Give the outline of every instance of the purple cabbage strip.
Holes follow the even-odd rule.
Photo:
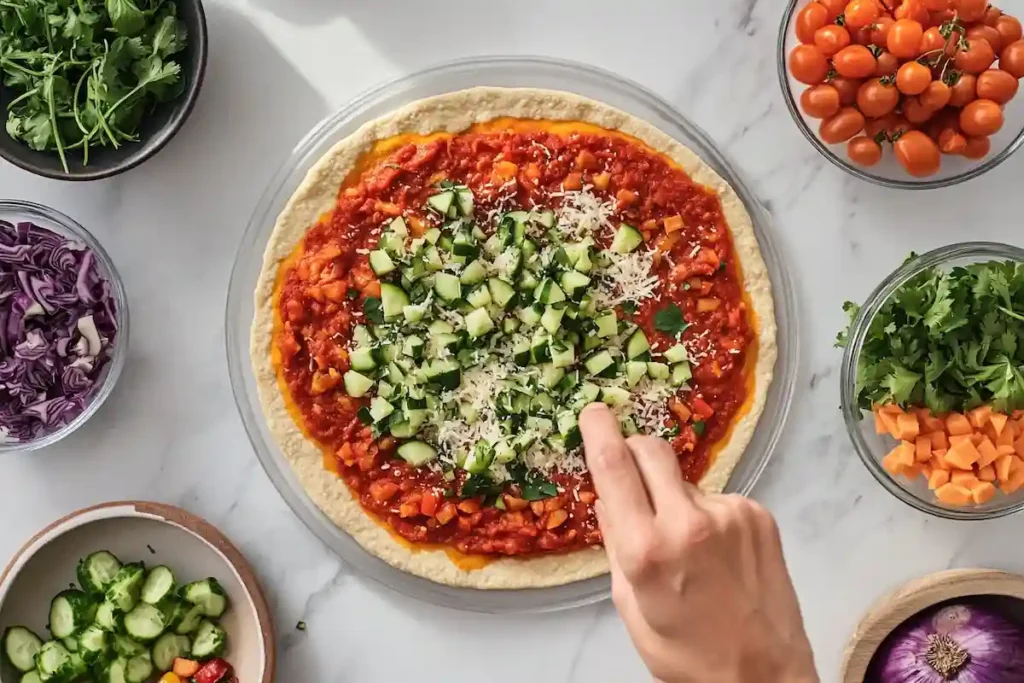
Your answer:
[[[112,354],[117,335],[117,311],[110,284],[100,273],[94,253],[82,244],[30,223],[23,222],[16,225],[0,220],[0,441],[28,442],[55,431],[75,418],[84,410]],[[78,320],[90,315],[101,338],[101,349],[96,358],[88,355],[89,346],[78,329]]]

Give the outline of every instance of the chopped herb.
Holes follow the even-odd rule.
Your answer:
[[[305,631],[307,630],[307,626],[305,622],[303,621],[299,621],[296,625],[296,629],[300,631]]]
[[[654,317],[654,325],[656,330],[668,333],[673,335],[677,335],[684,331],[688,326],[683,316],[682,310],[675,303],[671,303],[656,313]]]
[[[351,300],[356,299],[359,295],[359,290],[355,288],[349,288],[346,293],[346,297]]]
[[[459,495],[463,497],[488,496],[500,494],[502,488],[501,485],[497,484],[486,474],[471,474],[462,485]]]
[[[706,423],[703,421],[695,421],[692,426],[694,433],[698,436],[703,436],[705,432],[706,428]]]
[[[369,321],[379,324],[384,324],[384,316],[380,298],[369,297],[364,300],[363,309],[364,314]]]
[[[638,309],[637,303],[633,301],[626,301],[621,305],[623,312],[627,315],[631,316],[635,315]]]
[[[373,424],[373,418],[368,408],[364,406],[357,411],[357,417],[363,425],[368,425]]]
[[[556,496],[558,492],[557,486],[538,471],[529,469],[523,464],[517,462],[507,465],[508,471],[514,482],[519,485],[522,492],[521,498],[529,501],[533,501]]]

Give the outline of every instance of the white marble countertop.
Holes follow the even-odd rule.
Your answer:
[[[182,132],[153,160],[121,177],[87,184],[50,182],[0,164],[0,196],[46,203],[77,218],[103,242],[122,273],[132,304],[131,356],[116,391],[97,416],[66,442],[43,452],[4,456],[0,481],[0,559],[7,557],[38,528],[73,509],[112,499],[147,498],[181,505],[219,525],[253,561],[271,601],[280,636],[279,680],[291,683],[400,680],[521,682],[524,673],[554,681],[642,681],[647,675],[610,603],[547,616],[490,617],[449,611],[404,599],[350,572],[292,515],[264,474],[246,438],[229,391],[223,337],[224,304],[230,266],[246,221],[265,184],[296,142],[320,119],[371,85],[436,62],[476,54],[537,54],[574,59],[613,70],[656,91],[701,125],[744,172],[773,214],[782,247],[792,267],[802,314],[802,366],[790,421],[780,449],[754,494],[777,514],[823,680],[835,682],[844,643],[859,616],[877,596],[908,578],[952,566],[987,566],[1024,572],[1024,557],[1009,541],[1023,528],[1019,517],[976,525],[936,520],[902,505],[875,483],[853,454],[837,408],[839,352],[832,348],[844,298],[862,298],[912,250],[920,251],[967,238],[1018,241],[1023,154],[979,180],[944,191],[913,193],[882,189],[850,178],[821,158],[796,130],[779,94],[773,53],[784,0],[739,0],[611,3],[580,1],[500,3],[456,2],[431,4],[354,0],[206,0],[212,45],[207,82],[194,114]]]

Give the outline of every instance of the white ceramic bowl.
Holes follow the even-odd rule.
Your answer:
[[[46,628],[50,599],[74,581],[77,562],[93,551],[107,549],[124,561],[144,561],[148,567],[167,564],[182,583],[214,576],[228,594],[231,605],[220,621],[229,638],[225,659],[231,663],[239,680],[248,683],[273,683],[275,667],[275,637],[269,609],[252,569],[234,545],[211,524],[177,507],[158,503],[129,501],[107,503],[77,511],[49,525],[33,537],[16,553],[0,576],[0,632],[10,626],[25,625],[44,638],[49,634]],[[13,683],[17,680],[12,669],[5,668],[0,673],[1,683]]]

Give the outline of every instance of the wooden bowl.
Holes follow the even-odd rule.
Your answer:
[[[272,683],[275,669],[275,635],[268,607],[254,573],[242,555],[226,537],[208,522],[174,506],[151,502],[128,501],[106,503],[75,512],[49,525],[27,542],[14,556],[0,576],[0,633],[9,626],[25,625],[44,638],[49,634],[46,628],[50,601],[59,592],[75,582],[77,561],[93,551],[107,549],[124,561],[144,561],[147,566],[168,565],[182,583],[214,576],[228,594],[231,606],[219,621],[229,636],[225,657],[233,666],[240,681],[251,683]],[[12,671],[4,670],[3,681],[13,680]]]
[[[955,599],[984,596],[998,596],[1024,600],[1024,576],[988,569],[958,569],[939,572],[911,581],[878,601],[859,622],[844,653],[841,680],[845,683],[863,683],[873,656],[886,637],[909,618],[937,604]]]

